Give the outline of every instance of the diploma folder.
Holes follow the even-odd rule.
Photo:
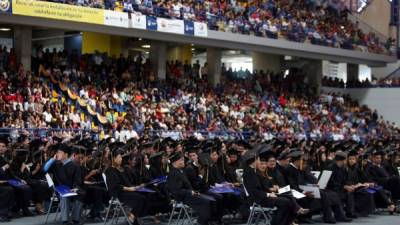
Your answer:
[[[79,195],[75,192],[74,192],[68,187],[64,185],[58,185],[54,187],[57,192],[62,197],[69,197],[75,196]]]

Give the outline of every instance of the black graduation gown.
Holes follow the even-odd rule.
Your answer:
[[[342,167],[338,167],[336,163],[333,164],[327,168],[328,170],[332,171],[332,174],[329,181],[327,185],[327,189],[333,191],[338,194],[340,198],[345,205],[345,209],[346,213],[350,216],[355,214],[355,193],[353,192],[347,192],[344,188],[345,185],[350,185],[348,175],[346,168]]]
[[[16,202],[15,206],[13,209],[14,211],[18,211],[21,209],[25,211],[25,213],[28,209],[30,202],[32,198],[32,190],[29,185],[23,185],[15,187],[16,186],[11,186],[8,184],[2,184],[5,193],[9,193],[10,192],[9,188],[4,188],[7,186],[12,188],[13,190]],[[21,179],[21,178],[17,176],[14,172],[11,167],[12,165],[6,170],[1,169],[4,165],[8,164],[8,162],[2,157],[0,157],[0,174],[0,180],[6,181],[12,179],[17,179],[17,180]],[[7,201],[10,199],[7,197],[3,198]],[[9,206],[13,205],[15,204],[9,204]]]
[[[5,183],[6,184],[0,184],[0,216],[3,217],[7,217],[9,209],[14,206],[15,201],[14,190],[12,187]],[[6,181],[5,172],[4,170],[0,168],[0,180],[2,181]],[[0,157],[0,167],[1,167],[5,165],[6,164],[4,159],[2,158],[4,157]]]
[[[105,184],[101,181],[103,181],[101,174],[98,173],[90,178],[88,181],[94,183],[92,184],[83,184],[84,194],[82,197],[82,201],[86,204],[91,206],[90,216],[94,218],[96,217],[100,217],[100,213],[103,209],[104,207],[102,206],[106,203],[107,195],[107,191],[105,187]],[[92,171],[86,167],[82,166],[81,165],[82,176],[82,180],[85,180],[85,177]]]
[[[361,216],[365,216],[374,212],[375,206],[374,195],[369,193],[364,189],[360,189],[355,191],[354,196],[355,203],[354,208],[354,212]],[[360,171],[359,167],[355,165],[355,166],[350,167],[349,165],[347,168],[348,184],[351,185],[355,185],[359,183],[364,183],[369,182],[367,178],[362,171]]]
[[[188,205],[195,210],[198,215],[198,223],[202,225],[207,225],[210,220],[211,222],[213,211],[212,213],[211,201],[201,196],[192,195],[193,188],[189,180],[183,170],[172,167],[167,179],[167,188],[172,197],[176,200],[184,203]]]
[[[147,215],[155,215],[158,213],[165,213],[170,212],[171,206],[170,208],[169,200],[166,196],[161,194],[157,186],[152,185],[150,186],[146,187],[151,189],[157,191],[153,193],[139,193],[141,194],[146,198],[146,202],[147,202],[145,211]],[[140,172],[133,168],[126,166],[124,172],[126,177],[129,179],[129,183],[133,185],[133,186],[137,186],[145,184],[146,179],[148,183],[149,182],[148,178],[145,178],[140,176]]]
[[[146,200],[144,196],[137,192],[132,192],[124,191],[122,187],[132,187],[133,185],[129,183],[128,179],[125,175],[124,171],[121,171],[113,167],[109,167],[105,172],[107,180],[108,192],[112,197],[116,197],[122,202],[131,208],[133,214],[137,217],[141,217],[145,215],[145,208]]]
[[[258,173],[252,168],[249,167],[245,169],[243,176],[243,183],[246,190],[248,194],[248,199],[252,202],[259,204],[264,207],[268,207],[270,208],[277,207],[277,209],[272,216],[271,225],[291,225],[295,218],[295,206],[290,200],[283,197],[279,197],[273,198],[266,196],[271,186],[263,176]]]
[[[302,206],[302,207],[312,209],[310,210],[315,211],[321,208],[323,213],[323,220],[332,220],[332,212],[334,212],[336,218],[342,219],[344,216],[341,207],[341,203],[340,198],[335,192],[328,190],[320,190],[321,195],[321,199],[309,198],[305,198],[299,199],[298,203]],[[317,184],[317,179],[308,171],[301,171],[290,164],[286,169],[287,181],[291,188],[296,190],[300,192],[303,192],[298,185]]]
[[[367,171],[371,179],[375,182],[380,185],[385,189],[391,192],[392,197],[394,201],[399,200],[400,200],[400,194],[398,190],[400,189],[400,178],[397,176],[390,176],[390,175],[383,166],[379,165],[376,165],[372,164],[372,165],[368,167],[368,171]]]

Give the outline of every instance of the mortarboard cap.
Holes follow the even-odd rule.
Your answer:
[[[346,160],[347,156],[347,154],[345,152],[341,151],[337,151],[335,154],[335,160],[337,161],[341,161]]]
[[[183,158],[184,157],[182,153],[180,152],[176,152],[174,153],[169,157],[169,161],[171,164]]]

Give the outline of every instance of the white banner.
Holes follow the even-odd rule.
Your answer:
[[[146,16],[139,13],[132,13],[131,16],[131,26],[129,27],[133,28],[142,29],[146,29]]]
[[[206,23],[194,22],[194,35],[197,36],[207,37],[208,35],[208,28]]]
[[[182,20],[172,20],[161,18],[157,18],[157,27],[158,31],[165,32],[180,34],[184,34],[184,21]]]
[[[104,13],[104,24],[110,26],[114,26],[128,28],[129,26],[129,22],[128,13],[120,12],[105,10]]]

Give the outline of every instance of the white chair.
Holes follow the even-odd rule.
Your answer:
[[[122,204],[117,197],[112,197],[111,195],[111,198],[109,202],[109,206],[106,212],[106,214],[104,220],[104,225],[106,225],[110,211],[113,210],[114,212],[111,220],[111,224],[117,224],[120,216],[121,211],[129,225],[132,225],[131,221],[130,221],[126,212]],[[108,193],[109,191],[107,183],[107,179],[105,173],[102,173],[102,177],[106,187],[107,191]]]
[[[175,224],[177,225],[181,224],[183,225],[190,224],[194,224],[194,220],[192,216],[192,210],[188,205],[181,203],[183,202],[178,202],[174,200],[172,200],[171,203],[173,208],[172,209],[169,220],[168,225],[169,225],[173,224],[171,223],[175,214],[177,213],[177,218],[175,218]]]
[[[262,218],[264,221],[265,222],[261,224],[267,225],[271,225],[272,215],[272,214],[276,209],[276,207],[273,208],[263,207],[260,205],[256,203],[253,203],[251,207],[250,205],[250,212],[248,220],[246,224],[247,225],[251,225],[253,224],[258,225],[258,224]],[[246,188],[243,183],[243,187],[246,197],[249,198],[249,193],[248,193]]]
[[[53,206],[54,202],[59,200],[59,198],[57,194],[54,183],[51,177],[47,172],[45,176],[49,189],[50,187],[53,191],[53,193],[51,199],[46,215],[45,219],[44,224],[48,224],[47,223],[49,216],[50,213]],[[58,214],[58,213],[60,210],[60,206],[58,203],[55,216],[54,221],[56,221]]]

